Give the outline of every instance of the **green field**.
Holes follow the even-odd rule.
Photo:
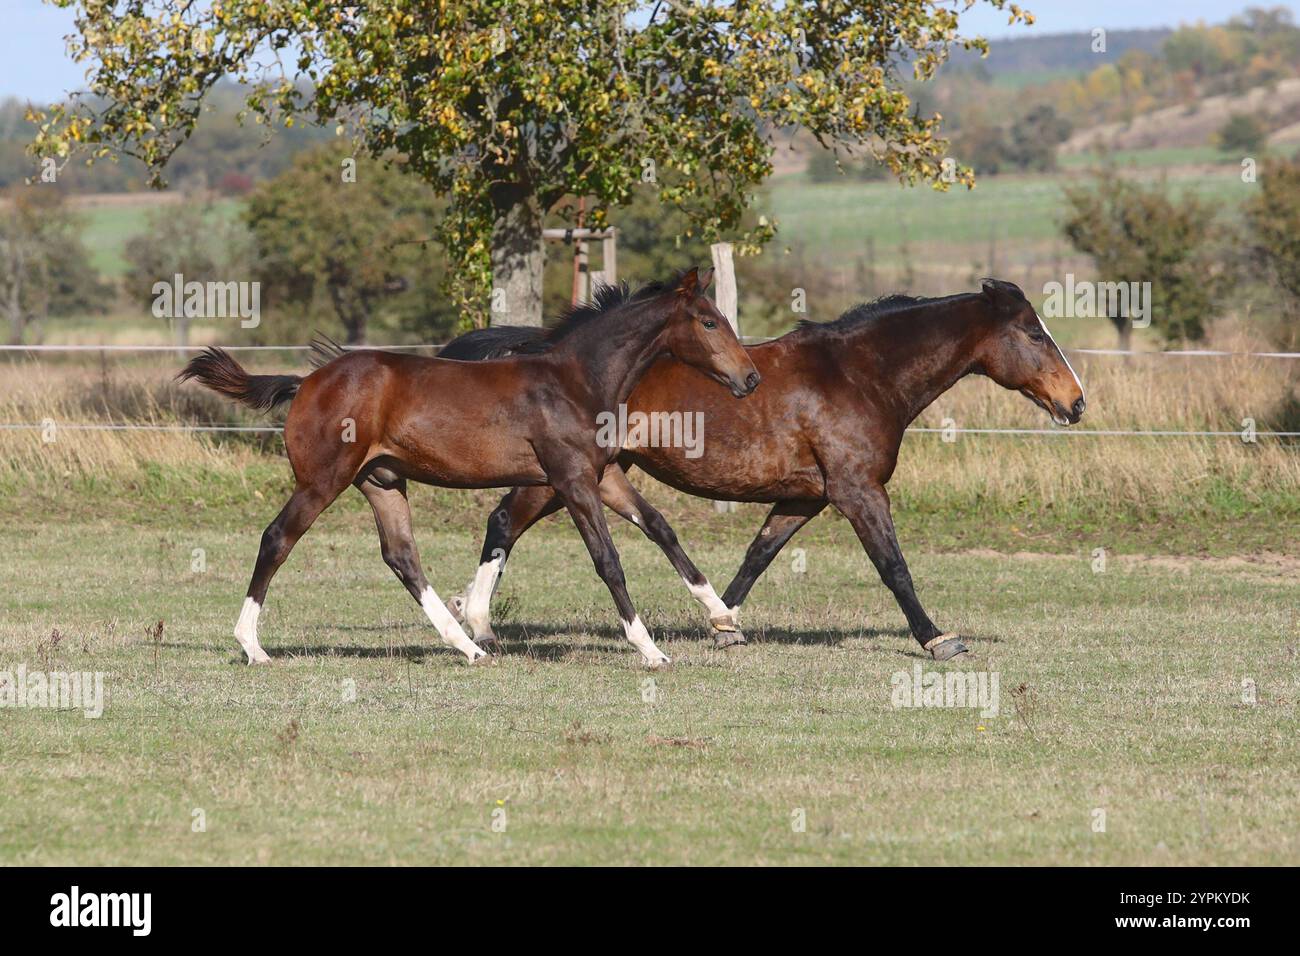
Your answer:
[[[154,515],[81,507],[13,509],[0,536],[5,563],[0,669],[107,671],[108,704],[100,720],[69,711],[0,708],[6,793],[0,804],[0,864],[170,863],[854,863],[1297,864],[1300,772],[1296,746],[1298,569],[1294,559],[1114,558],[1096,574],[1087,547],[1020,556],[908,546],[924,536],[913,517],[899,523],[921,597],[941,626],[967,634],[975,656],[954,666],[924,662],[844,521],[821,519],[791,545],[805,549],[806,572],[796,573],[786,553],[756,589],[744,613],[751,645],[732,654],[712,650],[700,614],[659,554],[626,525],[614,528],[636,602],[675,667],[652,676],[623,643],[612,606],[567,520],[547,520],[519,546],[495,603],[508,649],[495,666],[468,668],[442,645],[382,562],[369,516],[354,504],[327,512],[274,581],[261,631],[274,665],[246,668],[230,635],[262,527],[278,506],[278,489],[221,507],[176,488],[174,507]],[[477,507],[435,512],[432,492],[415,492],[417,534],[433,585],[446,597],[470,577],[477,552]],[[930,670],[997,672],[999,716],[966,709],[892,707],[892,678],[919,664]],[[752,511],[721,517],[699,502],[706,516],[682,538],[721,589],[756,526]],[[195,547],[205,549],[206,571],[191,571]],[[1244,680],[1256,684],[1256,704],[1243,703]]]
[[[1071,170],[1088,169],[1105,162],[1113,163],[1121,168],[1134,167],[1141,169],[1153,169],[1191,165],[1214,165],[1235,167],[1239,171],[1239,158],[1216,147],[1208,144],[1199,146],[1173,147],[1160,147],[1141,149],[1113,150],[1106,154],[1090,153],[1077,153],[1058,156],[1058,164],[1062,169]]]
[[[1063,186],[1082,183],[1082,171],[1067,171],[1054,175],[981,177],[974,189],[954,186],[944,193],[925,186],[907,188],[893,183],[854,182],[813,184],[793,175],[775,182],[767,206],[781,223],[777,241],[803,243],[815,254],[830,261],[862,255],[862,241],[870,236],[880,250],[891,249],[895,255],[900,243],[973,244],[996,240],[1035,241],[1054,240],[1059,236],[1059,221],[1064,209]],[[1171,177],[1171,186],[1232,206],[1246,195],[1234,167],[1221,172]]]
[[[1063,156],[1059,173],[1044,175],[981,176],[974,190],[954,187],[944,194],[924,185],[908,188],[892,182],[810,183],[802,173],[776,177],[759,200],[757,209],[778,219],[781,227],[772,249],[796,246],[829,266],[852,262],[863,254],[868,238],[883,262],[897,262],[904,253],[921,260],[965,244],[981,248],[991,240],[1006,242],[1041,242],[1058,240],[1063,186],[1077,182],[1099,159],[1090,155]],[[95,267],[108,277],[120,277],[126,269],[124,242],[147,227],[148,204],[96,206],[85,210],[85,237]],[[1228,162],[1221,171],[1177,174],[1169,180],[1176,189],[1188,189],[1231,208],[1244,197],[1236,165]],[[1161,167],[1195,163],[1223,163],[1223,155],[1212,147],[1190,149],[1154,149],[1119,152],[1112,157],[1120,166],[1156,171]],[[223,199],[214,204],[218,216],[235,216],[240,206],[239,200]],[[911,250],[898,249],[912,243]]]
[[[93,267],[106,277],[119,278],[126,273],[128,265],[124,247],[130,238],[144,232],[148,227],[149,214],[154,207],[145,195],[140,202],[127,205],[113,205],[93,206],[83,210],[84,231],[83,238],[90,253]],[[235,200],[223,199],[215,202],[213,208],[215,215],[229,217],[236,215],[241,205]]]

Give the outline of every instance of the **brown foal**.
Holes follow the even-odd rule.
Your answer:
[[[265,531],[235,635],[251,664],[270,661],[257,638],[257,622],[271,579],[310,524],[351,484],[359,488],[374,510],[383,558],[421,606],[444,641],[474,662],[486,656],[442,604],[424,576],[412,534],[406,482],[412,480],[445,487],[468,488],[540,485],[570,512],[617,607],[628,638],[652,668],[668,662],[635,612],[603,514],[599,486],[607,466],[620,450],[598,440],[598,416],[616,412],[648,367],[665,355],[699,370],[740,398],[755,390],[760,375],[729,325],[703,293],[713,273],[691,270],[674,283],[649,287],[630,297],[625,290],[603,290],[594,305],[572,309],[556,328],[539,336],[537,353],[475,363],[371,351],[351,352],[332,358],[307,377],[250,375],[226,352],[213,348],[191,361],[179,375],[253,407],[264,409],[291,400],[283,437],[297,485],[289,501]]]
[[[1034,309],[1014,283],[989,279],[980,292],[930,299],[896,296],[852,309],[830,324],[805,323],[781,338],[747,349],[766,384],[759,396],[733,405],[704,378],[677,361],[662,361],[649,370],[628,399],[629,413],[703,411],[710,431],[704,454],[693,457],[674,447],[626,447],[600,486],[608,506],[637,525],[662,548],[697,598],[707,603],[718,646],[745,642],[738,628],[738,609],[754,583],[791,537],[830,503],[848,518],[880,576],[900,605],[916,641],[940,661],[967,651],[956,635],[941,633],[922,608],[897,541],[885,486],[893,474],[905,429],[921,411],[966,374],[981,374],[1037,403],[1059,426],[1077,423],[1086,406],[1081,384]],[[632,491],[623,471],[636,466],[670,486],[705,498],[775,503],[720,603],[707,581],[683,551],[667,522]],[[539,518],[558,509],[562,502],[545,486],[511,490],[489,518],[480,571],[462,604],[452,601],[477,640],[493,641],[488,604],[497,574],[518,538]],[[493,328],[459,337],[440,354],[478,359],[529,347],[536,334],[526,329]]]

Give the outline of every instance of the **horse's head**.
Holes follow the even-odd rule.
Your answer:
[[[675,289],[671,290],[672,303],[664,332],[664,346],[677,359],[698,369],[729,388],[736,397],[744,397],[758,387],[760,376],[729,322],[704,294],[713,276],[713,269],[698,270],[693,268],[682,276]]]
[[[984,296],[994,316],[993,326],[978,347],[977,361],[982,371],[1004,388],[1017,390],[1045,410],[1056,424],[1064,426],[1079,422],[1086,405],[1084,391],[1080,381],[1033,307],[1015,284],[1001,280],[985,279],[982,286]]]

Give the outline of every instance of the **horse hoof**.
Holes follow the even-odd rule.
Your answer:
[[[480,637],[476,636],[473,641],[481,648],[490,654],[495,655],[501,653],[502,647],[502,640],[492,632],[487,635]]]
[[[490,654],[485,652],[481,652],[472,658],[467,659],[469,666],[491,666],[497,664],[497,658]]]
[[[464,624],[465,595],[452,595],[445,603],[445,607],[455,620],[459,623]]]
[[[724,631],[715,629],[714,634],[714,643],[715,649],[725,649],[747,645],[747,641],[743,633],[737,630]]]
[[[248,666],[266,664],[270,664],[272,660],[266,652],[260,648],[252,652],[247,652],[248,662]]]
[[[942,635],[926,645],[926,649],[930,650],[934,660],[941,662],[950,660],[960,655],[969,653],[969,649],[954,635]]]

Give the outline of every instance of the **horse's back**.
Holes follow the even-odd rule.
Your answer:
[[[487,328],[473,330],[455,338],[438,352],[438,358],[466,361],[482,361],[538,351],[546,330],[539,327],[492,326]]]

